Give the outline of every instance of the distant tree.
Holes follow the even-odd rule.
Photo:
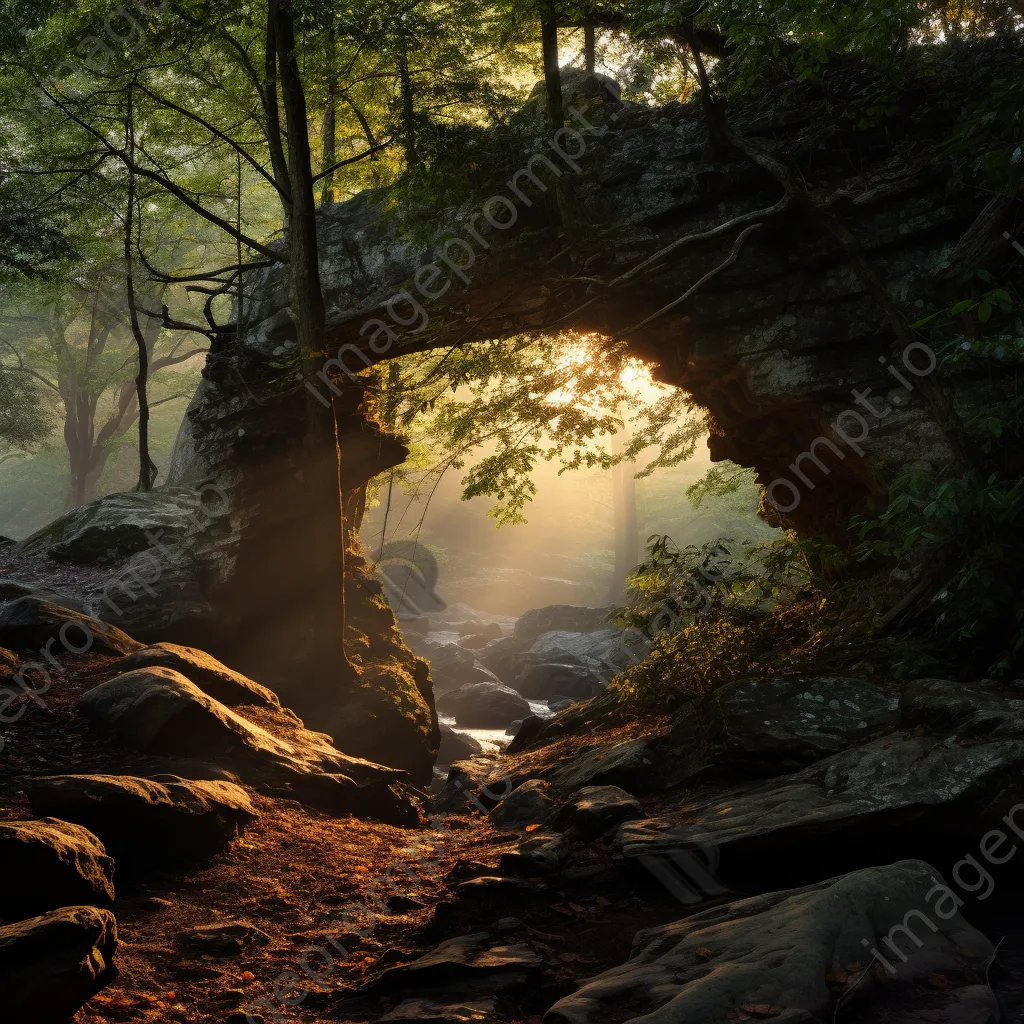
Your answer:
[[[38,445],[46,439],[53,427],[52,414],[41,388],[31,375],[20,369],[0,365],[0,464],[16,458],[32,454]]]

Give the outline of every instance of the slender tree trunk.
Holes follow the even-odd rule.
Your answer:
[[[337,160],[336,154],[337,140],[337,76],[335,64],[335,30],[333,23],[328,30],[326,71],[327,77],[327,100],[323,118],[322,133],[323,143],[321,173],[334,165]],[[323,180],[321,199],[321,208],[330,207],[334,201],[333,187],[334,173],[332,170]]]
[[[138,373],[136,379],[136,391],[139,410],[138,425],[140,471],[138,489],[144,491],[152,490],[154,465],[149,454],[149,409],[147,389],[149,366],[149,354],[147,344],[139,323],[132,267],[134,233],[135,191],[134,156],[133,89],[129,87],[127,97],[126,141],[128,154],[128,190],[124,237],[124,250],[126,281],[126,293],[132,333],[136,342],[138,355]]]
[[[414,96],[411,76],[408,63],[407,43],[403,34],[399,56],[399,69],[402,97],[403,121],[405,151],[408,167],[416,167],[420,161],[417,147]]]
[[[320,278],[315,203],[305,95],[296,57],[293,17],[290,0],[271,0],[278,51],[281,90],[287,129],[291,211],[288,234],[294,314],[305,379],[313,380],[323,361],[326,314]],[[326,501],[326,507],[311,509],[315,548],[323,555],[327,592],[312,597],[327,606],[315,609],[326,619],[327,626],[316,631],[315,642],[325,662],[337,664],[345,680],[355,677],[355,670],[346,655],[345,562],[346,535],[341,487],[341,459],[338,443],[337,419],[333,401],[328,409],[309,390],[305,389],[305,470],[312,488],[312,502]]]
[[[586,71],[591,74],[595,74],[596,64],[596,34],[593,22],[587,22],[584,27],[585,41],[584,47]]]

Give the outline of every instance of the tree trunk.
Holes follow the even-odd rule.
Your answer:
[[[623,461],[612,468],[613,508],[615,543],[614,573],[609,598],[614,603],[622,602],[626,592],[626,579],[640,561],[635,473],[635,463]],[[628,436],[624,428],[612,438],[612,453],[620,456],[628,440]]]
[[[304,379],[313,380],[323,361],[326,314],[320,278],[315,203],[305,95],[296,57],[293,17],[290,0],[271,0],[278,53],[280,83],[287,130],[291,209],[288,234],[293,306]],[[313,591],[311,613],[320,625],[314,629],[313,644],[325,671],[332,666],[341,674],[341,682],[350,682],[356,673],[345,652],[345,537],[336,413],[333,400],[327,409],[317,396],[305,388],[304,474],[309,489],[311,532],[305,542],[322,556],[322,592]],[[328,689],[331,681],[325,677],[324,683]]]
[[[585,67],[587,72],[591,74],[595,74],[596,64],[596,36],[595,27],[592,22],[588,22],[584,27],[585,41],[584,49],[585,57]]]
[[[541,25],[542,53],[549,119],[552,129],[556,132],[564,126],[564,114],[559,63],[557,21],[554,3],[546,3],[543,8]],[[576,237],[580,220],[574,188],[570,179],[563,174],[555,179],[555,194],[562,226],[566,236],[570,238]]]
[[[337,77],[335,65],[335,31],[333,23],[328,30],[327,41],[327,101],[323,119],[322,134],[323,143],[321,173],[325,172],[336,163],[337,131]],[[321,208],[330,207],[334,202],[333,187],[334,173],[332,170],[323,180],[321,199]]]
[[[399,69],[402,97],[404,141],[407,163],[410,168],[419,165],[420,159],[417,148],[414,99],[412,82],[408,64],[407,43],[403,35],[399,57]]]

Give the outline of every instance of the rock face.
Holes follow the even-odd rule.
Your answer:
[[[15,920],[58,908],[86,904],[109,906],[114,900],[113,861],[97,837],[82,826],[53,818],[44,819],[0,824],[0,872],[9,882],[0,892],[0,917]]]
[[[516,691],[497,683],[485,682],[470,684],[444,694],[438,700],[439,712],[453,716],[460,727],[469,728],[503,728],[512,721],[530,714],[529,704]]]
[[[449,725],[441,724],[441,742],[437,760],[438,765],[449,765],[455,762],[472,756],[483,749],[479,743],[471,737],[456,733]]]
[[[333,747],[326,736],[305,729],[284,712],[265,709],[264,725],[257,725],[202,692],[198,687],[173,669],[154,667],[124,673],[90,690],[79,700],[82,713],[114,742],[150,753],[201,759],[225,765],[253,784],[291,791],[298,799],[325,805],[337,812],[376,817],[397,823],[415,820],[415,813],[405,799],[390,788],[391,783],[405,776],[404,772],[345,755]]]
[[[874,987],[869,950],[879,950],[903,982],[949,972],[957,973],[990,954],[993,945],[958,914],[954,901],[939,894],[938,873],[923,861],[903,861],[885,867],[869,868],[800,889],[770,893],[715,908],[671,924],[637,933],[630,961],[584,983],[577,992],[557,1002],[544,1017],[545,1024],[602,1024],[611,1018],[630,1024],[656,1019],[663,1024],[732,1024],[739,1006],[768,1007],[757,1014],[783,1020],[811,1022],[824,1019],[833,998],[826,978],[867,972],[857,988],[863,999]],[[901,951],[898,955],[885,943],[887,938]],[[628,1017],[619,1011],[628,1005]]]
[[[576,831],[585,839],[597,838],[623,822],[644,817],[644,812],[638,800],[626,791],[614,786],[585,787],[573,796],[568,807],[571,813],[571,821]]]
[[[35,814],[57,817],[83,826],[96,835],[117,859],[138,862],[157,860],[182,861],[205,855],[225,846],[244,826],[256,818],[256,812],[245,790],[229,782],[185,780],[175,776],[159,776],[149,779],[126,776],[95,775],[38,777],[27,784],[26,794]]]
[[[716,695],[723,731],[711,760],[718,770],[769,776],[790,771],[835,753],[875,735],[898,727],[900,693],[854,679],[803,676],[741,681],[722,688]]]
[[[80,654],[88,650],[125,655],[143,646],[116,627],[77,611],[34,597],[24,597],[0,607],[0,644],[11,648],[37,650],[59,642],[67,649]]]
[[[483,665],[471,652],[456,644],[447,644],[438,646],[430,645],[434,648],[423,656],[429,658],[431,673],[436,693],[444,693],[474,683],[487,682],[496,684],[500,682],[497,676]]]
[[[72,906],[6,926],[0,926],[0,985],[4,994],[4,1013],[9,1020],[37,1024],[66,1024],[81,1006],[118,975],[113,962],[118,943],[116,921],[109,911],[89,906]]]
[[[162,667],[174,670],[184,675],[210,696],[228,706],[252,704],[265,707],[280,708],[280,701],[276,694],[245,676],[230,669],[203,651],[170,643],[159,643],[135,652],[112,666],[112,670],[122,673],[141,668]]]

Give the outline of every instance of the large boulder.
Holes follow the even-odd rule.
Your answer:
[[[225,766],[251,784],[290,793],[297,799],[325,806],[338,813],[350,813],[397,823],[409,823],[417,819],[411,804],[390,785],[408,773],[343,754],[332,746],[326,735],[308,731],[293,717],[275,709],[248,709],[250,716],[260,710],[260,725],[240,715],[203,692],[183,675],[169,668],[151,667],[122,674],[86,692],[79,701],[83,715],[116,743],[153,754],[198,758]]]
[[[122,858],[128,861],[177,861],[205,855],[224,846],[258,815],[244,789],[227,781],[195,781],[168,775],[147,779],[130,776],[94,775],[65,775],[36,778],[26,784],[26,794],[34,813],[60,818],[87,827],[121,863]]]
[[[37,597],[23,597],[0,607],[0,646],[22,650],[54,650],[61,654],[62,648],[79,654],[88,651],[125,655],[141,648],[141,644],[116,627],[73,609],[61,606]]]
[[[657,758],[651,741],[645,738],[598,744],[559,764],[544,774],[552,787],[558,791],[571,792],[590,786],[620,786],[631,792],[649,793],[662,787],[656,766]]]
[[[516,719],[521,719],[530,714],[530,707],[527,701],[514,690],[499,683],[482,682],[467,685],[441,695],[437,703],[439,713],[453,716],[460,727],[469,728],[503,728]]]
[[[88,906],[72,906],[5,926],[0,926],[0,989],[3,993],[3,1017],[12,1022],[38,1024],[66,1024],[83,1005],[118,975],[113,962],[118,944],[116,922],[110,911]]]
[[[574,700],[586,700],[601,692],[607,684],[594,670],[578,664],[544,663],[530,666],[519,675],[515,681],[515,689],[526,698],[545,701],[558,696]]]
[[[771,679],[738,681],[722,688],[716,695],[723,733],[711,760],[721,770],[765,776],[790,772],[876,735],[897,728],[900,722],[900,693],[852,678],[788,676]]]
[[[252,704],[267,707],[280,707],[280,700],[274,692],[224,665],[208,654],[197,649],[170,643],[161,642],[138,651],[115,663],[111,668],[118,673],[149,667],[163,667],[175,670],[189,679],[210,696],[228,706]]]
[[[925,862],[908,860],[882,867],[872,867],[795,890],[768,893],[710,909],[688,918],[637,933],[629,961],[583,983],[575,993],[560,1000],[546,1013],[543,1024],[603,1024],[611,1019],[629,1024],[658,1020],[659,1024],[733,1024],[743,1007],[747,1016],[806,1024],[831,1019],[835,995],[829,984],[857,990],[858,999],[867,999],[887,972],[873,963],[873,950],[879,950],[901,985],[937,974],[958,976],[993,953],[992,944],[958,914],[956,897],[938,881],[938,873]],[[966,1019],[983,1024],[987,1016]]]
[[[602,631],[608,628],[608,618],[614,610],[610,607],[596,607],[573,605],[550,605],[543,607],[530,609],[522,613],[516,622],[513,634],[514,639],[521,649],[526,649],[542,634],[555,631],[563,631],[580,633]]]
[[[711,844],[721,851],[723,878],[733,881],[757,872],[774,857],[785,857],[785,869],[798,877],[820,877],[822,864],[842,865],[926,846],[929,834],[971,835],[992,827],[1013,802],[1012,778],[1024,768],[1024,736],[962,745],[952,736],[943,741],[928,734],[892,733],[815,763],[795,774],[728,789],[713,796],[688,799],[654,819],[623,824],[616,841],[626,858]]]
[[[456,644],[445,644],[438,647],[428,656],[435,693],[441,693],[457,689],[463,686],[481,682],[500,683],[499,679],[479,661],[474,653]]]
[[[648,646],[618,629],[604,629],[590,632],[552,631],[540,635],[527,650],[517,655],[515,663],[521,673],[534,666],[549,664],[574,664],[588,668],[603,681],[607,681],[624,669],[640,661],[648,652]]]
[[[0,874],[6,881],[0,889],[0,917],[13,921],[58,908],[83,904],[109,905],[114,901],[113,861],[98,838],[80,825],[48,817],[37,820],[0,823]]]

